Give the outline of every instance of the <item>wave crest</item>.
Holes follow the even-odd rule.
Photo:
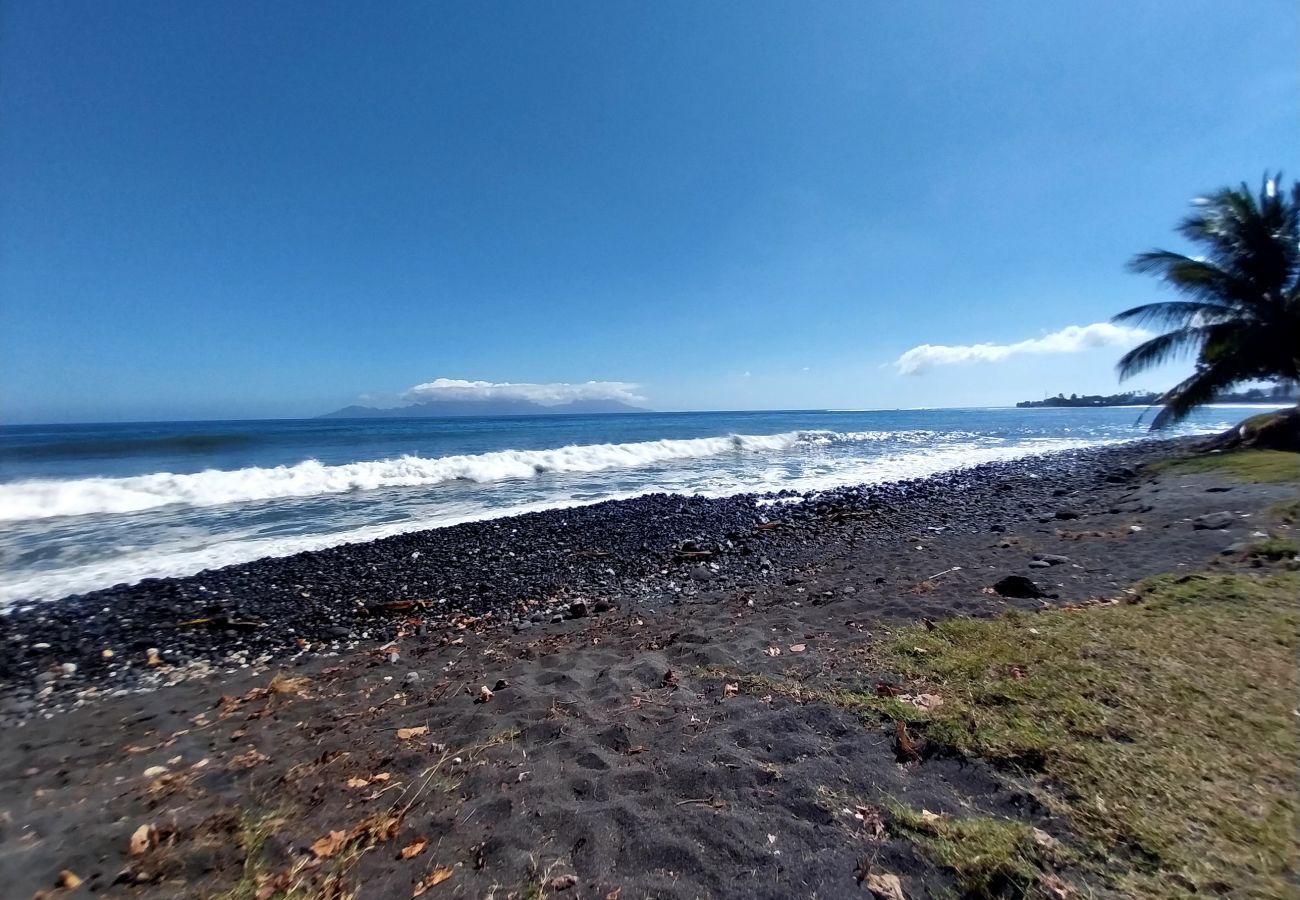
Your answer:
[[[691,439],[672,439],[620,444],[574,445],[545,450],[509,450],[434,458],[412,456],[328,466],[315,460],[274,467],[254,467],[235,470],[209,470],[190,474],[160,473],[128,477],[63,480],[30,480],[0,485],[0,521],[19,521],[83,515],[131,513],[174,504],[200,507],[391,488],[427,486],[456,481],[481,483],[537,477],[542,474],[584,473],[634,468],[736,452],[780,452],[801,445],[810,446],[841,441],[884,439],[886,432],[837,433],[826,431],[802,431],[768,435],[739,435]]]

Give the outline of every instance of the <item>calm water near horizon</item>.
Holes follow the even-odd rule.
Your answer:
[[[1136,408],[1094,409],[929,409],[925,410],[686,413],[497,418],[248,421],[82,425],[8,426],[0,428],[0,604],[52,598],[150,577],[192,574],[204,569],[464,521],[663,491],[712,496],[895,481],[993,460],[1145,438]],[[1246,414],[1242,408],[1203,408],[1171,435],[1224,430]]]

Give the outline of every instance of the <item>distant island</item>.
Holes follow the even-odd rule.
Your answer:
[[[399,418],[487,417],[609,414],[620,413],[641,413],[650,411],[615,400],[576,400],[553,405],[547,405],[524,399],[487,399],[483,400],[443,400],[427,401],[394,408],[382,408],[353,405],[316,417],[324,419]]]
[[[1160,405],[1162,393],[1133,391],[1110,395],[1081,395],[1071,394],[1068,398],[1063,394],[1041,400],[1031,400],[1016,402],[1016,408],[1056,408],[1130,406],[1149,406]],[[1241,392],[1231,392],[1218,395],[1213,402],[1218,403],[1287,403],[1300,401],[1300,390],[1295,386],[1278,385],[1270,388],[1256,388]]]

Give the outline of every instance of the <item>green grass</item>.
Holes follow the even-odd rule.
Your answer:
[[[1300,481],[1300,454],[1273,450],[1239,450],[1228,452],[1207,454],[1157,461],[1148,467],[1149,471],[1156,474],[1197,474],[1220,473],[1237,480],[1254,483],[1275,483]]]
[[[1300,572],[1268,572],[1162,576],[1140,584],[1136,602],[1078,610],[1009,615],[998,620],[949,620],[932,631],[906,628],[880,649],[876,662],[922,689],[943,696],[944,704],[928,712],[869,693],[835,695],[835,701],[875,716],[904,718],[924,739],[1012,767],[1031,780],[1041,801],[1070,824],[1092,873],[1127,896],[1169,898],[1205,893],[1257,898],[1294,897],[1287,875],[1294,856],[1296,741],[1295,725],[1297,632],[1300,628]],[[991,873],[961,862],[959,847],[985,844],[1012,847],[1011,832],[954,825],[921,841],[975,895],[988,894]],[[1023,880],[1030,861],[1017,850],[999,853],[998,871]]]
[[[1034,839],[1033,829],[1023,823],[1007,819],[984,817],[956,818],[931,814],[900,806],[890,806],[890,830],[909,838],[917,844],[937,863],[953,870],[964,891],[979,896],[1025,895],[1034,892],[1045,874],[1040,864],[1050,861],[1051,852]]]
[[[1294,540],[1283,538],[1271,537],[1257,541],[1251,545],[1248,552],[1251,556],[1263,558],[1272,561],[1280,561],[1293,559],[1300,555],[1300,543]]]
[[[1268,512],[1279,520],[1285,524],[1294,524],[1300,520],[1300,500],[1294,500],[1277,504],[1270,508]]]

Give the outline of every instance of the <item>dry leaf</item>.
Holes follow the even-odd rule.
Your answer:
[[[56,883],[58,887],[67,890],[76,890],[84,881],[70,870],[66,869],[60,872]]]
[[[928,711],[943,705],[943,698],[937,694],[923,693],[916,695],[905,695],[900,698],[920,709]]]
[[[480,687],[478,695],[475,701],[477,703],[486,703],[492,700],[493,695],[493,691],[489,689],[486,685]]]
[[[156,828],[150,824],[140,825],[132,834],[129,840],[128,849],[129,854],[133,856],[141,855],[157,843],[158,833]]]
[[[391,773],[384,772],[386,773],[378,773],[370,776],[369,781],[372,783],[386,783],[392,778]]]
[[[665,686],[677,685],[679,679],[677,674],[673,670],[669,669],[664,673],[662,681]]]
[[[1039,877],[1040,882],[1050,897],[1056,900],[1067,900],[1074,895],[1075,890],[1058,876],[1052,873],[1041,873]]]
[[[331,831],[329,834],[319,839],[312,844],[310,849],[318,858],[327,859],[334,855],[348,843],[348,833],[343,831]]]
[[[346,785],[350,788],[358,789],[368,787],[370,782],[369,779],[355,776],[347,779]]]
[[[419,837],[410,844],[400,850],[400,857],[403,859],[410,859],[420,854],[428,846],[428,840],[423,837]]]
[[[577,884],[578,880],[576,876],[572,874],[564,874],[553,877],[548,883],[548,887],[553,891],[563,891],[573,887]]]
[[[397,731],[397,737],[401,740],[407,740],[429,734],[429,726],[417,726],[419,727],[399,728]]]
[[[227,770],[247,770],[269,760],[269,757],[261,753],[254,748],[250,748],[246,752],[235,757],[227,764]]]
[[[724,697],[729,697],[737,695],[739,690],[738,684],[724,684]]]
[[[1045,850],[1050,851],[1054,850],[1058,845],[1057,840],[1044,830],[1035,827],[1032,831],[1032,836],[1036,845]]]
[[[766,654],[771,657],[776,657],[781,655],[781,651],[779,647],[772,646],[766,650]]]
[[[938,824],[943,819],[942,815],[923,809],[920,815],[922,822],[928,826],[933,826]]]
[[[920,754],[908,733],[906,724],[901,721],[896,721],[896,753],[901,759],[920,761]]]
[[[789,651],[793,653],[800,653],[806,651],[806,645],[802,643],[794,644],[789,647]]]
[[[877,900],[906,900],[900,879],[895,875],[887,873],[867,873],[865,880],[865,886]]]
[[[872,839],[880,839],[885,835],[886,830],[880,808],[872,806],[857,807],[857,814],[863,822],[863,828],[867,836]]]
[[[451,868],[443,867],[439,867],[435,869],[415,886],[412,896],[417,897],[423,895],[428,889],[437,885],[447,880],[454,874]]]

